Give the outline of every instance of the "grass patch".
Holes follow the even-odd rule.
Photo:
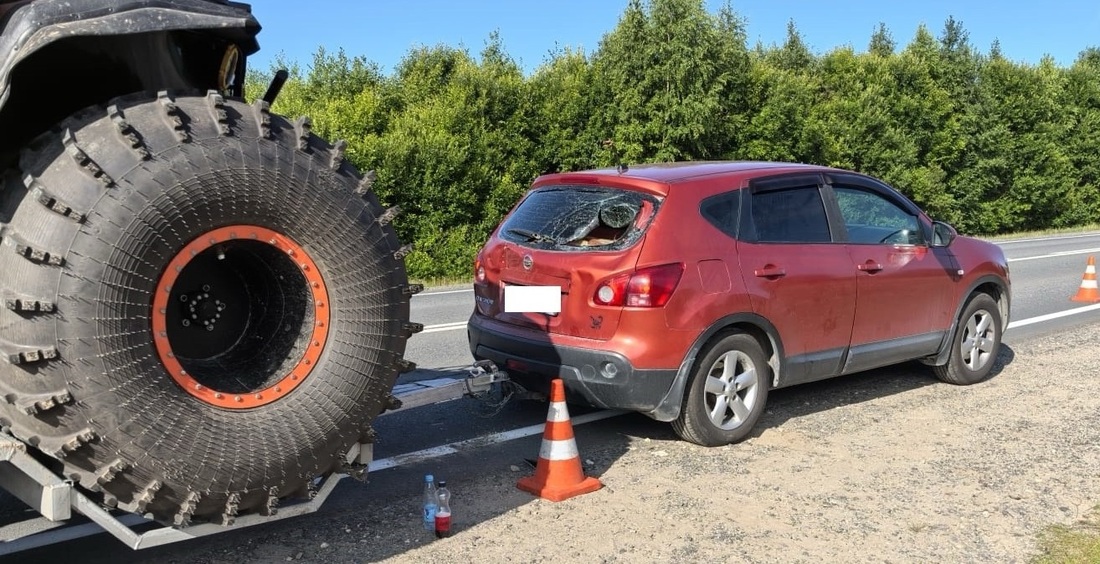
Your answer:
[[[472,288],[473,283],[472,276],[458,276],[454,277],[426,278],[415,278],[410,280],[410,282],[423,284],[426,290],[451,289],[459,289]]]
[[[1100,505],[1087,516],[1073,525],[1050,525],[1039,534],[1038,541],[1041,554],[1033,560],[1037,564],[1091,564],[1100,563]]]
[[[1043,230],[1019,232],[1007,234],[986,236],[979,236],[982,238],[991,241],[996,241],[1018,239],[1056,235],[1086,233],[1091,232],[1100,231],[1100,223],[1094,223],[1089,225],[1067,228],[1055,228]]]

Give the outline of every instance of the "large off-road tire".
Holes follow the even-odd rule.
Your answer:
[[[317,477],[339,470],[349,447],[371,432],[370,421],[382,410],[399,371],[411,365],[402,359],[407,337],[420,327],[408,322],[410,296],[420,288],[407,284],[402,248],[390,224],[394,211],[385,211],[343,155],[344,144],[332,146],[311,134],[306,118],[293,123],[269,113],[266,103],[248,104],[216,95],[133,95],[78,112],[25,148],[16,171],[8,171],[0,201],[0,348],[0,425],[54,460],[64,475],[102,497],[103,503],[182,525],[194,519],[228,522],[239,512],[272,512],[279,498],[307,492]]]
[[[753,336],[743,333],[727,333],[717,337],[696,361],[683,402],[680,416],[672,422],[673,429],[682,439],[704,446],[718,446],[738,442],[746,438],[764,411],[770,386],[770,369],[761,345]]]
[[[951,340],[948,361],[943,365],[933,367],[937,377],[945,382],[957,385],[967,385],[977,383],[987,378],[995,365],[1003,333],[1003,322],[998,305],[989,295],[982,293],[973,296],[963,309]]]

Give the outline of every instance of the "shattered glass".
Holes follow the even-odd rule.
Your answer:
[[[615,250],[628,247],[641,237],[657,209],[660,200],[649,195],[623,190],[573,186],[556,186],[538,189],[529,194],[501,226],[500,235],[503,239],[535,247],[562,250],[581,250],[595,248],[599,250]]]

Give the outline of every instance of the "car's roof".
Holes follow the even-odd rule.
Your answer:
[[[632,184],[636,182],[643,184],[655,183],[664,184],[673,184],[692,180],[707,176],[762,170],[767,170],[779,173],[784,172],[834,170],[827,167],[795,163],[752,161],[694,161],[692,162],[656,163],[625,166],[627,170],[621,171],[617,168],[610,168],[545,175],[536,181],[536,185],[580,181],[585,178],[610,177]]]

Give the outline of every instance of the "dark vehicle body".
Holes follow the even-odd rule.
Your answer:
[[[322,478],[365,471],[355,451],[374,436],[369,423],[388,405],[398,372],[413,368],[403,357],[406,339],[421,328],[408,322],[409,300],[421,287],[408,283],[403,260],[406,253],[391,224],[397,210],[385,210],[371,189],[371,180],[346,159],[346,142],[330,143],[314,135],[307,116],[290,120],[270,111],[286,73],[276,73],[266,93],[250,103],[244,99],[245,59],[257,50],[260,27],[248,4],[218,0],[0,0],[0,304],[0,435],[26,449],[105,508],[138,513],[177,527],[197,522],[233,523],[238,515],[273,515],[281,499],[308,498]]]

